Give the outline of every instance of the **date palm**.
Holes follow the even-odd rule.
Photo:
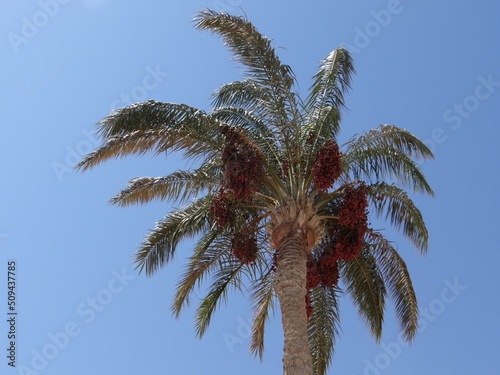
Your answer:
[[[197,237],[197,243],[178,285],[172,308],[176,316],[186,306],[195,287],[207,281],[210,288],[196,310],[196,330],[199,337],[205,333],[215,309],[233,287],[249,291],[254,313],[251,341],[251,352],[261,357],[263,353],[265,324],[277,300],[281,313],[284,335],[284,372],[288,375],[325,374],[330,362],[339,323],[339,298],[342,293],[350,295],[373,336],[380,340],[387,295],[393,300],[403,335],[410,342],[417,330],[418,306],[406,264],[383,232],[367,227],[367,206],[373,215],[387,220],[407,237],[422,254],[428,249],[428,234],[421,214],[404,189],[434,195],[415,160],[433,158],[430,150],[408,131],[387,124],[356,136],[339,148],[336,142],[339,133],[344,100],[354,70],[349,52],[341,48],[334,50],[321,62],[306,100],[302,101],[294,90],[295,78],[290,67],[281,63],[269,41],[245,18],[208,10],[199,12],[195,20],[196,27],[220,35],[235,57],[243,65],[246,79],[221,86],[213,95],[213,109],[209,112],[181,104],[146,101],[115,111],[100,122],[98,132],[104,143],[77,165],[82,171],[92,168],[109,159],[148,152],[160,154],[168,150],[183,152],[184,156],[195,161],[196,168],[177,171],[163,177],[134,179],[110,201],[119,206],[148,203],[153,200],[172,200],[186,204],[183,208],[168,213],[147,236],[137,252],[135,260],[138,269],[151,276],[171,261],[180,242],[188,237]]]

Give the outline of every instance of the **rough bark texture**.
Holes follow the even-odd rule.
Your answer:
[[[305,297],[306,293],[306,265],[307,259],[306,234],[298,229],[291,232],[282,240],[278,255],[278,277],[276,291],[279,300],[285,339],[283,360],[284,370],[284,375],[313,375],[311,352],[309,348]]]
[[[321,239],[321,225],[315,209],[307,197],[303,197],[297,201],[291,199],[275,209],[267,228],[270,236],[271,246],[278,250],[277,267],[277,278],[276,291],[280,305],[285,339],[283,360],[284,368],[284,375],[313,375],[312,359],[308,340],[306,306],[305,298],[306,294],[307,254]]]
[[[309,337],[307,333],[306,294],[307,260],[307,255],[316,244],[321,240],[322,226],[315,207],[305,195],[296,200],[289,198],[281,205],[272,210],[272,216],[267,226],[267,230],[269,234],[271,247],[278,249],[278,259],[276,291],[280,305],[285,342],[283,358],[284,375],[313,375],[311,352],[309,348]]]

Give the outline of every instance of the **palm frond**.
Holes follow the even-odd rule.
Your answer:
[[[351,78],[354,73],[354,69],[352,59],[348,51],[342,48],[338,48],[330,53],[321,63],[319,70],[314,77],[314,82],[311,87],[309,96],[306,102],[307,111],[310,117],[306,128],[306,136],[312,132],[315,134],[314,140],[316,144],[320,138],[335,138],[340,129],[341,111],[345,106],[344,95],[350,87]]]
[[[375,129],[373,129],[366,133],[361,134],[348,141],[346,145],[346,154],[361,149],[367,149],[391,147],[402,152],[411,158],[422,159],[431,159],[434,157],[432,152],[424,143],[411,133],[405,129],[400,128],[393,125],[380,125]]]
[[[251,341],[250,352],[262,360],[264,349],[264,343],[265,325],[269,317],[269,312],[274,309],[275,292],[274,290],[276,273],[268,267],[268,271],[259,279],[253,284],[251,299],[253,303],[253,310],[254,312],[253,323],[251,331]]]
[[[210,199],[206,197],[191,202],[187,207],[171,213],[164,217],[148,235],[135,255],[136,268],[141,272],[144,270],[148,276],[154,273],[164,266],[167,262],[171,260],[180,241],[194,236],[201,232],[208,229],[208,218],[210,203]]]
[[[338,300],[339,289],[335,288],[327,288],[319,286],[310,291],[311,304],[313,309],[310,317],[308,321],[308,332],[314,372],[315,375],[326,375],[329,366],[333,355],[335,340],[339,333],[340,321],[340,314]]]
[[[375,209],[375,213],[380,217],[390,221],[393,226],[404,234],[415,246],[423,255],[427,251],[429,236],[426,226],[421,213],[405,191],[399,187],[382,182],[368,186],[368,196],[371,202],[371,206]]]
[[[141,130],[135,131],[119,136],[113,136],[106,140],[104,144],[100,146],[95,150],[85,156],[79,163],[75,165],[75,168],[84,171],[88,170],[110,159],[135,154],[143,154],[154,151],[158,154],[158,150],[164,146],[168,139],[173,139],[177,130],[165,129],[156,129],[152,130]]]
[[[349,152],[344,153],[342,158],[343,174],[347,180],[362,180],[370,182],[388,179],[394,179],[403,185],[412,189],[416,192],[422,192],[432,196],[435,195],[417,163],[412,160],[409,156],[402,151],[390,146],[375,146],[371,148],[357,148]]]
[[[124,156],[135,153],[143,153],[152,151],[158,154],[170,149],[174,151],[182,150],[186,157],[197,157],[206,158],[219,151],[223,146],[220,131],[221,124],[211,116],[200,110],[183,104],[163,103],[150,100],[143,103],[136,103],[130,106],[118,110],[110,114],[99,123],[98,133],[105,143],[93,152],[88,155],[76,166],[84,171],[112,157]]]
[[[172,311],[177,318],[185,305],[189,305],[189,297],[195,286],[201,284],[205,277],[219,267],[232,260],[230,253],[230,240],[226,237],[221,235],[219,231],[213,230],[209,230],[198,241],[192,255],[189,259],[189,262],[176,287],[176,292],[172,306]]]
[[[238,61],[243,64],[252,80],[273,90],[288,90],[292,85],[295,80],[290,67],[281,63],[279,58],[275,53],[274,49],[271,45],[271,41],[263,36],[249,21],[244,18],[210,10],[206,10],[199,12],[195,19],[195,28],[203,30],[208,30],[220,35],[235,56]]]
[[[365,250],[356,258],[345,261],[340,264],[340,273],[343,281],[347,286],[346,290],[351,296],[355,305],[356,305],[361,318],[366,322],[371,333],[378,342],[381,338],[385,304],[386,288],[381,274],[377,266],[376,260],[370,252]]]
[[[225,262],[224,267],[219,267],[214,277],[214,280],[208,293],[203,299],[196,311],[195,316],[195,327],[197,336],[202,337],[209,325],[213,314],[220,302],[226,300],[229,287],[240,288],[241,282],[239,274],[244,264],[236,260]]]
[[[388,240],[379,233],[373,233],[368,240],[371,250],[375,257],[379,266],[380,271],[388,288],[389,294],[395,304],[396,316],[399,322],[403,336],[409,343],[415,337],[418,327],[418,316],[419,312],[417,299],[406,264],[396,250]]]
[[[214,108],[223,107],[234,107],[241,108],[260,115],[265,115],[269,105],[269,99],[271,95],[267,88],[249,80],[242,80],[222,85],[212,96],[212,105]]]
[[[185,126],[195,128],[200,125],[204,125],[206,132],[210,131],[215,132],[218,130],[217,124],[210,122],[210,117],[202,110],[187,105],[150,100],[142,103],[135,103],[129,106],[114,111],[98,123],[98,134],[101,138],[106,139],[115,136],[119,136],[140,130],[150,130],[162,128],[180,129]],[[204,136],[200,131],[199,136]]]
[[[271,41],[265,37],[245,18],[217,12],[212,10],[206,10],[198,13],[195,19],[195,28],[203,30],[208,30],[221,36],[226,44],[234,55],[236,60],[243,65],[249,81],[254,82],[268,89],[271,94],[269,107],[275,118],[274,125],[277,129],[281,128],[286,133],[291,133],[291,129],[298,118],[298,112],[295,94],[290,91],[295,79],[290,66],[282,64],[271,45]]]
[[[234,263],[236,259],[232,253],[231,248],[231,243],[234,233],[232,232],[225,232],[210,227],[198,241],[193,253],[189,259],[189,262],[177,285],[176,292],[172,308],[174,315],[178,317],[183,307],[189,304],[189,297],[196,285],[200,286],[207,276],[216,272],[220,269],[226,268]],[[246,265],[241,269],[242,274],[251,279],[258,279],[266,266],[266,262],[262,259],[262,251],[259,250],[257,260],[254,264]],[[248,216],[255,213],[251,208],[239,210],[235,219],[237,230],[248,220]],[[264,248],[267,244],[267,236],[264,230],[258,230],[257,235],[257,239],[259,248]]]
[[[127,206],[133,204],[145,204],[155,199],[162,200],[176,200],[180,202],[184,202],[189,199],[196,198],[202,192],[208,191],[216,187],[220,182],[221,177],[218,169],[213,165],[207,165],[192,171],[177,171],[166,176],[153,178],[147,177],[135,178],[128,183],[127,187],[118,193],[115,197],[111,198],[110,203],[122,206]]]

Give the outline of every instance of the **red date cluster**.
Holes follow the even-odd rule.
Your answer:
[[[255,231],[244,230],[237,233],[233,236],[231,246],[231,250],[234,256],[238,259],[245,264],[248,264],[254,262],[257,256],[258,249],[257,242],[255,235]]]
[[[332,254],[329,254],[325,251],[319,259],[314,258],[312,254],[309,254],[307,264],[307,269],[306,286],[307,290],[306,297],[306,305],[307,319],[309,319],[313,311],[313,306],[310,297],[310,291],[321,284],[325,287],[331,287],[338,284],[339,276],[339,272],[337,260]]]
[[[263,176],[263,162],[261,154],[255,144],[251,142],[243,135],[230,127],[225,127],[223,131],[226,138],[226,144],[222,156],[222,168],[225,178],[225,187],[231,190],[237,200],[248,200],[254,192],[258,190],[261,185]]]
[[[345,189],[344,193],[344,197],[337,207],[338,213],[338,220],[329,230],[329,241],[324,245],[322,254],[317,258],[309,253],[307,264],[307,273],[306,286],[308,290],[306,297],[306,307],[309,319],[313,308],[309,296],[309,290],[316,288],[320,284],[326,287],[331,287],[338,284],[339,274],[338,261],[352,259],[358,257],[363,246],[363,239],[368,229],[367,224],[367,205],[366,186],[361,183],[356,186],[350,186]]]
[[[263,177],[263,168],[262,157],[256,145],[251,142],[234,128],[226,126],[222,129],[226,141],[226,145],[222,154],[222,170],[224,174],[224,180],[217,194],[213,198],[210,210],[218,229],[222,229],[228,224],[232,225],[235,218],[234,212],[235,206],[237,201],[247,201],[253,193],[257,191],[261,185]]]
[[[321,284],[326,287],[331,287],[338,284],[339,274],[337,262],[338,258],[326,251],[317,260],[311,255],[309,255],[307,266],[307,276],[306,285],[307,289],[313,289]]]
[[[338,284],[339,277],[339,273],[337,259],[332,255],[324,255],[320,260],[317,265],[318,271],[321,277],[321,284],[326,287],[331,287]]]
[[[339,259],[352,259],[357,257],[363,246],[363,239],[367,231],[367,210],[368,204],[366,192],[366,187],[363,183],[356,186],[350,186],[346,188],[344,198],[339,207],[339,215],[338,224],[335,228],[332,238],[335,245],[333,251],[335,257]]]
[[[225,188],[220,188],[218,194],[214,196],[211,203],[210,212],[216,225],[218,229],[224,228],[228,223],[232,223],[234,220],[234,211],[231,194]]]
[[[321,145],[316,154],[315,158],[315,162],[312,169],[313,175],[313,183],[320,192],[325,192],[332,187],[337,178],[340,176],[341,170],[341,154],[338,146],[335,140],[329,139],[322,145]]]
[[[308,255],[307,264],[307,272],[306,285],[307,289],[313,289],[317,287],[321,282],[321,275],[318,269],[318,262],[313,256],[310,252]]]

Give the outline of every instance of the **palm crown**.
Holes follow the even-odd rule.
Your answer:
[[[415,159],[432,158],[432,152],[407,130],[385,125],[356,136],[339,148],[337,144],[345,95],[354,71],[349,53],[341,48],[334,50],[321,62],[307,98],[303,102],[294,90],[295,77],[290,67],[281,63],[270,43],[244,18],[207,10],[199,13],[195,20],[197,28],[209,30],[221,36],[238,61],[243,65],[247,79],[222,86],[213,96],[213,109],[209,113],[186,105],[151,101],[135,104],[114,112],[100,122],[98,131],[104,143],[78,163],[81,170],[89,169],[111,158],[148,152],[180,151],[197,162],[195,169],[178,171],[163,177],[133,179],[111,202],[121,206],[160,200],[178,200],[187,204],[184,208],[168,213],[149,234],[137,252],[135,259],[138,269],[150,275],[169,263],[182,239],[195,236],[198,240],[177,288],[172,311],[177,315],[188,302],[190,294],[201,280],[211,279],[209,289],[196,311],[196,331],[203,335],[218,304],[231,288],[248,284],[254,311],[250,350],[262,357],[265,324],[277,298],[280,305],[285,337],[285,369],[288,375],[306,373],[324,374],[329,364],[339,323],[338,298],[343,291],[350,295],[375,338],[380,339],[386,295],[393,299],[404,337],[410,341],[417,331],[418,307],[408,270],[403,260],[382,232],[369,228],[367,219],[368,211],[387,220],[398,229],[423,253],[428,249],[428,234],[421,214],[404,189],[433,195]],[[294,353],[294,344],[302,346],[302,353]]]

